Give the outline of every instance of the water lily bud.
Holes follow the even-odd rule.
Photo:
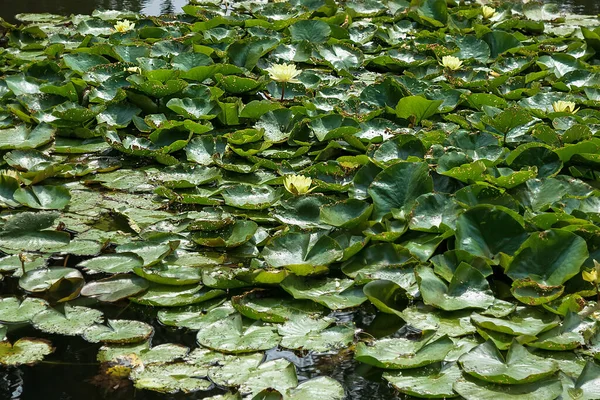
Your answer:
[[[491,18],[495,15],[496,11],[493,7],[485,6],[483,6],[482,9],[482,14],[483,18],[487,19]]]
[[[124,71],[128,72],[137,73],[141,73],[141,71],[140,67],[137,67],[133,66],[135,67],[130,67],[124,68]]]
[[[296,66],[292,64],[287,64],[274,64],[270,67],[265,70],[269,72],[270,78],[277,82],[286,83],[300,83],[300,80],[295,79],[302,71],[296,69]]]
[[[580,108],[576,108],[575,109],[576,105],[574,102],[566,101],[555,101],[557,102],[553,102],[552,106],[555,112],[562,112],[575,114],[579,109]]]
[[[595,269],[591,271],[583,271],[582,274],[582,278],[586,281],[593,283],[595,283],[596,282],[598,278],[596,269]]]
[[[312,183],[312,179],[310,177],[306,177],[302,175],[287,175],[284,180],[284,185],[287,191],[291,193],[296,195],[301,194],[306,194],[314,190],[314,188],[310,189]]]
[[[133,23],[128,20],[124,20],[122,21],[117,21],[117,22],[114,26],[114,30],[120,33],[125,33],[135,28],[135,23]]]
[[[452,56],[445,56],[443,57],[442,58],[441,65],[451,70],[459,70],[462,66],[462,62],[458,57]]]

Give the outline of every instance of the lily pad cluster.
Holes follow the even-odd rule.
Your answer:
[[[298,355],[351,354],[355,362],[383,371],[381,386],[389,382],[399,391],[415,397],[482,399],[592,399],[600,397],[600,336],[597,304],[600,251],[600,73],[600,21],[596,18],[561,14],[555,7],[534,2],[497,4],[495,8],[443,0],[293,0],[285,2],[193,2],[178,16],[147,17],[127,12],[99,11],[90,16],[20,15],[20,26],[0,21],[8,45],[0,50],[0,278],[7,280],[0,302],[0,365],[15,366],[41,361],[55,350],[44,334],[78,336],[99,346],[98,360],[143,389],[169,393],[225,388],[221,398],[343,399],[345,386],[325,374],[306,380],[291,360],[263,355],[273,349]],[[195,334],[197,344],[152,343],[153,323]],[[112,318],[105,310],[130,306],[157,312],[145,320]],[[372,335],[376,321],[388,318],[402,321],[403,328]],[[43,338],[20,337],[24,324],[37,329]],[[357,310],[371,317],[372,325],[347,317]]]

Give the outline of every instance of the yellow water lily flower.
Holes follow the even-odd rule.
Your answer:
[[[458,57],[452,56],[443,56],[440,64],[444,67],[445,67],[451,70],[458,70],[462,67],[463,63]]]
[[[296,69],[296,66],[293,64],[274,64],[270,67],[265,69],[269,74],[270,78],[277,82],[284,83],[300,83],[300,80],[295,79],[302,71]]]
[[[494,16],[496,12],[495,8],[487,6],[483,6],[482,9],[482,15],[484,19],[488,19],[493,17]]]
[[[557,101],[552,103],[552,106],[555,112],[563,112],[575,114],[579,109],[580,108],[576,108],[575,109],[576,105],[574,102],[566,101]]]
[[[312,179],[310,177],[306,177],[302,175],[289,175],[284,178],[284,185],[287,191],[293,194],[297,195],[302,194],[306,194],[315,189],[310,187],[312,183]]]
[[[120,33],[125,33],[135,28],[135,23],[133,23],[128,20],[124,20],[122,21],[117,21],[117,22],[114,26],[114,30]]]
[[[586,281],[593,283],[594,283],[597,281],[598,277],[597,270],[595,269],[591,271],[583,271],[582,274],[582,278]]]
[[[589,271],[583,271],[582,273],[582,277],[584,280],[597,285],[600,284],[599,277],[600,279],[599,273],[600,275],[600,263],[599,263],[595,259],[593,260],[595,268],[593,270]]]

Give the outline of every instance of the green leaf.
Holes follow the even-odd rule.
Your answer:
[[[448,286],[443,281],[441,278],[437,277],[431,268],[420,266],[415,269],[415,273],[424,303],[448,311],[459,310],[467,308],[486,308],[492,305],[494,301],[494,297],[491,291],[488,283],[481,272],[466,263],[461,263],[457,268]]]
[[[453,389],[467,400],[552,400],[557,398],[562,392],[562,386],[560,380],[556,379],[552,379],[541,380],[533,383],[518,385],[505,385],[488,383],[477,380],[473,378],[464,377],[453,384]]]
[[[457,249],[466,251],[475,256],[484,257],[490,259],[495,259],[500,252],[510,255],[514,254],[525,241],[527,237],[523,224],[520,220],[515,218],[516,213],[503,207],[497,206],[481,205],[469,209],[458,218],[456,226],[456,245]]]
[[[409,96],[401,99],[396,106],[396,113],[398,117],[406,119],[412,118],[415,125],[419,125],[421,121],[430,117],[436,114],[440,106],[443,102],[443,100],[428,100],[420,96]]]
[[[93,325],[84,330],[82,335],[85,340],[92,343],[96,343],[100,342],[105,343],[124,344],[140,342],[148,339],[154,331],[150,325],[139,321],[127,320],[108,320],[108,325]]]
[[[12,344],[7,341],[0,342],[0,364],[7,366],[17,366],[25,364],[34,364],[43,360],[45,356],[51,354],[54,350],[50,342],[44,339],[22,338]]]
[[[14,199],[22,204],[32,208],[45,210],[50,209],[63,209],[69,204],[71,197],[69,190],[62,186],[49,186],[34,186],[27,188],[19,188],[14,193]]]
[[[132,296],[134,296],[146,290],[149,286],[147,280],[134,276],[120,275],[116,275],[111,277],[86,284],[81,291],[81,296],[92,297],[104,302],[114,302]]]
[[[487,341],[464,355],[458,360],[464,372],[487,382],[513,385],[534,382],[553,375],[559,368],[558,364],[553,360],[549,360],[533,355],[523,346],[515,342],[510,347],[505,358],[491,341]]]
[[[103,323],[104,318],[102,312],[91,308],[78,306],[72,306],[67,303],[64,308],[64,313],[51,308],[47,308],[34,316],[31,321],[33,326],[37,329],[47,333],[71,336],[81,335],[87,328],[95,324]]]
[[[351,325],[337,325],[331,326],[335,320],[326,318],[322,319],[316,319],[309,316],[296,316],[278,327],[278,333],[282,336],[281,347],[294,350],[299,350],[321,352],[326,352],[344,349],[354,341],[354,327]]]
[[[452,389],[453,384],[462,376],[461,370],[456,363],[450,363],[443,366],[436,364],[417,369],[397,371],[398,372],[385,372],[382,377],[393,385],[392,386],[402,393],[412,396],[422,398],[451,398],[459,396]]]
[[[284,267],[297,274],[302,275],[308,275],[315,274],[327,271],[328,265],[338,260],[342,257],[343,253],[337,242],[329,236],[321,236],[314,234],[290,233],[276,238],[264,247],[262,255],[267,263],[271,266],[277,268]]]
[[[272,326],[266,326],[258,322],[248,326],[244,326],[242,318],[240,314],[235,314],[213,323],[200,330],[197,335],[197,340],[199,344],[206,347],[220,352],[236,354],[270,349],[278,345],[281,339]]]
[[[281,283],[281,287],[296,299],[306,299],[314,301],[327,307],[333,310],[343,309],[356,307],[363,303],[367,299],[360,288],[354,288],[354,282],[348,279],[342,280],[336,278],[314,279],[309,280],[305,278],[290,275]]]
[[[4,297],[0,299],[0,322],[5,324],[16,323],[23,323],[28,322],[37,314],[47,309],[49,305],[45,300],[27,297],[21,301],[15,297]]]
[[[421,367],[442,361],[448,353],[454,347],[454,343],[446,336],[432,340],[433,334],[429,332],[425,337],[418,341],[401,338],[382,339],[376,341],[370,345],[361,342],[356,345],[355,359],[360,362],[386,369],[409,369]]]
[[[29,149],[40,147],[52,141],[56,130],[43,122],[33,129],[29,129],[24,125],[19,125],[14,128],[0,130],[0,150]]]
[[[331,33],[331,28],[327,23],[317,20],[302,20],[295,23],[289,27],[291,39],[294,41],[301,41],[305,40],[312,43],[323,43],[328,39]]]
[[[433,191],[433,182],[429,174],[429,169],[427,163],[422,163],[400,162],[389,167],[378,173],[369,187],[368,192],[372,198],[375,207],[373,216],[376,220],[380,220],[394,209],[398,209],[403,211],[407,214],[410,210],[419,196]]]
[[[511,279],[530,279],[542,285],[551,286],[561,285],[571,278],[579,273],[581,267],[588,256],[587,246],[584,239],[568,231],[557,229],[553,229],[532,234],[522,245],[507,268],[506,273]]]

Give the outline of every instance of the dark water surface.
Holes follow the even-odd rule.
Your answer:
[[[0,17],[14,23],[14,15],[21,13],[52,13],[68,15],[73,14],[89,14],[96,9],[103,9],[128,10],[150,15],[156,15],[181,12],[181,7],[187,4],[189,0],[0,0]],[[558,4],[564,11],[585,14],[600,14],[600,0],[552,0],[546,2]]]

